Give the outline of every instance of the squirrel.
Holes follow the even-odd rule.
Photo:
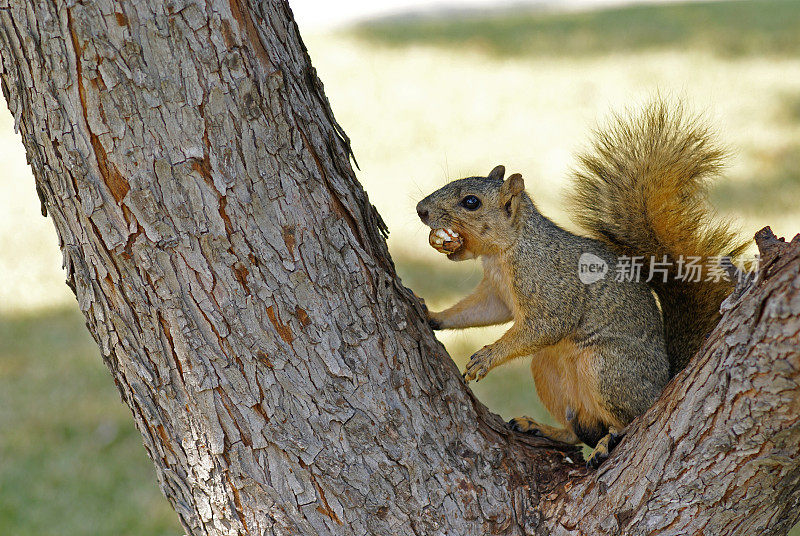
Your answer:
[[[596,132],[589,152],[578,156],[579,165],[572,174],[571,213],[589,236],[579,236],[563,229],[542,214],[526,191],[522,175],[515,173],[504,180],[505,168],[497,165],[486,177],[468,177],[448,183],[419,202],[416,209],[421,221],[431,227],[430,244],[453,261],[481,258],[484,276],[473,292],[447,310],[426,313],[432,329],[457,329],[514,322],[502,338],[472,354],[463,374],[466,381],[480,380],[492,369],[512,359],[531,355],[531,370],[539,398],[562,427],[551,427],[522,416],[508,422],[515,431],[536,434],[569,444],[584,443],[594,449],[586,463],[595,468],[606,459],[629,423],[654,403],[671,377],[682,369],[720,319],[719,306],[734,286],[726,277],[693,281],[681,276],[686,256],[730,261],[742,253],[747,244],[730,231],[728,222],[715,222],[707,201],[707,181],[719,174],[725,153],[717,147],[708,127],[684,112],[684,107],[655,100],[638,113],[614,117],[606,129]],[[610,271],[622,260],[639,261],[639,279],[615,277]],[[588,257],[598,270],[589,281],[580,279],[579,266]]]

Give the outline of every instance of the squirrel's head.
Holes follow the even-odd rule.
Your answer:
[[[474,258],[483,254],[492,254],[504,249],[513,241],[522,218],[519,217],[523,201],[528,198],[524,191],[524,182],[520,174],[514,174],[503,180],[505,168],[501,164],[492,170],[487,177],[468,177],[451,182],[426,197],[418,203],[416,209],[421,220],[433,229],[452,229],[463,239],[463,245],[453,252],[448,254],[448,258],[456,261]]]

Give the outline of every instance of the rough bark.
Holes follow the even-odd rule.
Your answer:
[[[44,207],[56,225],[70,284],[123,398],[130,407],[165,494],[190,534],[690,534],[784,533],[800,516],[800,241],[774,247],[773,260],[758,282],[729,312],[687,371],[674,380],[656,406],[634,423],[628,436],[598,473],[585,470],[575,450],[513,434],[474,399],[447,355],[423,321],[418,303],[397,278],[383,239],[383,224],[353,175],[347,138],[336,123],[285,2],[101,0],[86,3],[0,0],[1,81],[25,145]]]

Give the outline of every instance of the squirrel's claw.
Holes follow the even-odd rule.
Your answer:
[[[492,367],[492,351],[490,346],[486,346],[472,355],[463,374],[464,379],[468,382],[474,379],[474,380],[478,381],[487,375]]]
[[[429,310],[426,303],[424,299],[418,295],[412,289],[411,292],[415,298],[416,298],[424,312],[427,314],[429,313]]]
[[[597,468],[609,457],[612,450],[621,440],[624,435],[624,431],[618,431],[614,429],[610,429],[608,434],[599,440],[597,444],[589,456],[586,462],[587,468]]]
[[[425,300],[412,291],[412,293],[419,303],[425,315],[427,323],[431,329],[436,330],[441,329],[441,324],[439,321],[432,318],[432,313],[427,306]]]
[[[519,417],[510,419],[507,423],[515,432],[526,433],[534,435],[542,435],[539,428],[540,426],[537,422],[529,417],[525,416],[526,417]]]

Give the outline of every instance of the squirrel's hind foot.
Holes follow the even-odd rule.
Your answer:
[[[624,435],[624,431],[620,431],[614,428],[610,428],[609,433],[599,440],[595,447],[587,459],[586,464],[588,468],[597,468],[609,457],[612,450],[621,440]]]
[[[539,423],[529,417],[525,416],[511,419],[507,422],[514,431],[538,436],[564,443],[571,444],[576,444],[581,442],[572,430],[565,428],[559,428]]]

